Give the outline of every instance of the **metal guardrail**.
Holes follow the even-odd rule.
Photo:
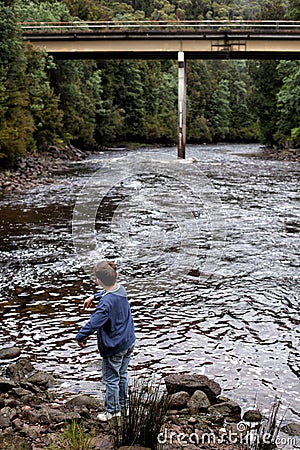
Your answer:
[[[84,32],[135,32],[185,32],[211,32],[238,31],[262,32],[269,31],[280,33],[282,32],[287,33],[300,32],[300,21],[246,21],[242,20],[232,21],[212,21],[208,20],[198,21],[146,21],[107,21],[87,22],[83,21],[63,22],[23,22],[19,23],[24,34],[40,34],[55,33]]]

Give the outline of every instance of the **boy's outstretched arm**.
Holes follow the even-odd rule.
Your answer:
[[[85,342],[88,337],[95,332],[108,320],[109,316],[109,312],[107,306],[103,304],[98,305],[95,311],[92,315],[90,319],[79,331],[76,336],[76,339],[79,345],[83,348],[85,347]]]
[[[94,295],[93,295],[89,297],[84,301],[83,307],[83,311],[84,310],[91,307],[92,304],[94,299]]]

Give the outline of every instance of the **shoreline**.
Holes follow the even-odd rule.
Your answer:
[[[71,145],[62,148],[51,146],[47,152],[31,154],[25,156],[19,160],[15,168],[10,170],[9,169],[0,171],[0,195],[4,195],[13,192],[21,192],[25,190],[34,188],[38,186],[54,183],[56,176],[61,174],[67,170],[72,162],[77,161],[82,161],[95,152],[90,151],[86,152],[80,150]]]
[[[28,358],[22,358],[20,347],[10,347],[0,351],[0,362],[6,363],[0,374],[0,447],[4,450],[39,450],[45,448],[67,448],[68,428],[73,423],[79,433],[73,437],[78,440],[82,432],[91,439],[89,450],[124,450],[130,447],[122,447],[123,432],[129,433],[131,426],[136,426],[136,441],[131,450],[153,450],[153,442],[139,442],[143,435],[139,436],[139,427],[143,427],[149,414],[152,414],[151,422],[146,425],[150,434],[155,432],[160,450],[179,450],[183,448],[190,450],[202,449],[211,450],[241,450],[250,449],[248,440],[251,433],[268,432],[267,426],[271,420],[276,432],[272,431],[272,440],[276,438],[277,430],[285,434],[281,439],[294,443],[300,434],[300,424],[292,423],[282,426],[274,407],[270,405],[270,415],[264,416],[257,407],[243,412],[238,403],[222,395],[222,388],[218,383],[204,375],[179,373],[165,376],[163,380],[165,387],[163,404],[159,399],[160,385],[156,388],[146,380],[138,388],[139,384],[131,386],[129,415],[122,418],[120,423],[113,422],[100,422],[97,418],[98,412],[104,410],[103,400],[87,395],[77,394],[62,404],[57,402],[55,394],[56,377],[45,372],[36,370]],[[147,396],[141,401],[140,392],[147,392]],[[138,447],[139,443],[147,447]],[[279,448],[273,445],[267,448]]]
[[[260,150],[259,152],[255,154],[251,154],[250,156],[260,159],[270,160],[283,161],[289,161],[300,162],[300,148],[292,149],[294,148],[286,149],[278,149],[265,146],[260,146]]]

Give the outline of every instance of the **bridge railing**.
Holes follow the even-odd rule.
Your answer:
[[[145,20],[143,21],[101,21],[87,22],[83,21],[63,22],[23,22],[19,23],[22,29],[23,34],[47,34],[58,33],[60,34],[72,32],[100,33],[129,32],[164,32],[171,33],[184,32],[188,33],[203,32],[238,31],[250,31],[253,33],[260,33],[270,31],[289,33],[300,32],[300,21],[247,21],[241,20],[229,21],[215,21],[211,20],[193,21],[155,21]]]

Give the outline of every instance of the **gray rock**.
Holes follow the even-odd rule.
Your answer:
[[[22,429],[21,432],[26,435],[31,439],[35,440],[39,438],[43,432],[43,428],[38,425],[34,426],[31,425],[30,427],[25,424],[24,424]]]
[[[0,428],[5,429],[3,428],[7,428],[11,425],[9,417],[0,413]]]
[[[27,405],[31,405],[38,404],[42,402],[42,398],[41,398],[37,396],[32,393],[25,395],[20,398],[20,400],[23,404]]]
[[[20,407],[20,401],[16,399],[12,398],[7,398],[6,400],[5,398],[4,405],[5,407],[14,408],[18,407],[19,405]]]
[[[43,409],[44,413],[47,413],[47,415],[52,423],[61,423],[72,420],[76,419],[80,419],[80,414],[79,414],[75,411],[70,412],[60,408],[56,408],[44,407]]]
[[[0,358],[1,360],[6,359],[13,359],[19,356],[20,356],[21,352],[20,348],[16,347],[12,346],[14,347],[5,348],[0,350]]]
[[[17,397],[21,397],[27,395],[32,395],[32,392],[29,391],[20,387],[13,387],[15,388],[11,389],[12,394],[13,394]]]
[[[31,408],[27,409],[23,409],[22,414],[22,419],[28,423],[33,424],[48,425],[54,423],[63,423],[68,420],[81,418],[78,414],[74,413],[70,413],[61,408],[53,408],[45,405],[36,409]]]
[[[92,441],[92,448],[95,450],[114,450],[115,446],[113,441],[113,437],[108,435],[97,435]],[[130,447],[124,447],[131,450],[133,450],[137,447],[132,446]],[[141,450],[141,447],[139,447],[139,450]],[[120,450],[120,449],[121,448],[117,449]],[[151,449],[146,449],[149,450]]]
[[[298,423],[288,423],[288,424],[282,427],[281,430],[283,432],[289,435],[294,436],[300,436],[300,424]]]
[[[230,418],[230,420],[238,422],[241,421],[241,408],[236,402],[232,401],[227,401],[229,402],[224,402],[217,404],[214,405],[208,408],[208,412],[212,417],[217,416],[219,420],[219,416],[221,416],[225,419],[226,418]]]
[[[43,389],[46,389],[55,383],[55,379],[52,375],[45,372],[43,372],[39,371],[27,378],[27,382],[28,382],[39,387]]]
[[[221,389],[220,385],[216,382],[210,379],[204,375],[192,374],[171,374],[164,379],[168,393],[171,394],[182,391],[186,391],[187,393],[191,395],[197,390],[203,391],[207,396],[209,400],[214,400],[221,393]]]
[[[2,407],[1,414],[6,417],[7,417],[11,420],[14,420],[17,416],[17,412],[15,408],[11,408],[6,406],[3,409]]]
[[[34,368],[32,364],[29,359],[25,358],[20,358],[16,363],[12,364],[11,364],[6,368],[5,375],[11,379],[16,382],[20,382],[25,376],[32,372],[33,372]]]
[[[99,406],[99,401],[96,399],[92,397],[85,395],[80,395],[73,398],[65,404],[69,407],[85,408],[90,409],[97,409]]]
[[[190,396],[187,392],[183,391],[179,392],[177,392],[171,395],[169,399],[169,407],[172,408],[177,409],[181,409],[186,407],[189,400],[190,400]]]
[[[260,411],[258,410],[249,410],[245,412],[243,416],[243,420],[249,422],[261,422],[262,418],[262,415]]]
[[[194,393],[188,402],[187,405],[189,409],[190,414],[194,415],[207,410],[211,405],[211,404],[207,396],[203,391],[198,390],[194,392]]]
[[[13,429],[18,432],[22,431],[22,429],[24,424],[18,417],[16,420],[15,418],[12,422]]]

